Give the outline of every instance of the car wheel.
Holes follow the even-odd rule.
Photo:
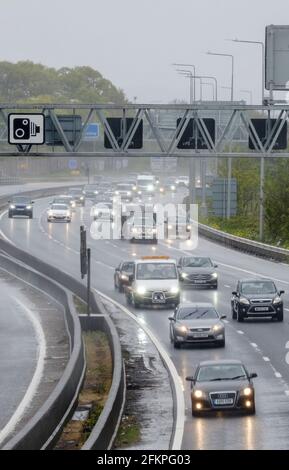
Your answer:
[[[235,312],[233,305],[231,308],[232,315],[232,319],[234,320],[238,319],[237,318],[236,310]]]
[[[33,218],[33,214],[29,214],[29,219],[32,219]]]
[[[140,306],[139,301],[138,303],[132,295],[131,300],[131,304],[132,304],[134,308],[138,309]]]
[[[214,284],[216,285],[213,285],[213,289],[216,289],[214,290],[218,289],[218,284]]]
[[[121,294],[122,293],[124,292],[124,288],[122,284],[119,284],[118,286],[118,290]]]
[[[244,317],[242,313],[241,314],[239,307],[237,313],[237,318],[238,322],[242,322],[244,321]]]
[[[9,211],[8,216],[8,218],[13,218],[12,212],[11,214]]]
[[[201,412],[199,411],[193,410],[192,408],[192,416],[195,417],[200,417],[201,416]]]
[[[283,322],[283,316],[284,318],[283,314],[283,310],[277,314],[277,321],[279,322]]]
[[[173,340],[173,345],[175,349],[180,349],[181,345],[180,342],[179,342],[175,340]]]
[[[129,293],[127,296],[126,294],[126,301],[127,305],[131,305],[132,301],[131,303],[131,297]]]
[[[116,284],[116,279],[114,276],[114,288],[117,289],[118,289],[117,282]]]
[[[47,223],[50,223],[51,222],[50,219],[47,219]]]
[[[255,402],[253,406],[248,412],[248,415],[255,415],[256,413]]]

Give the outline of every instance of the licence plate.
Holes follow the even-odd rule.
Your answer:
[[[22,208],[15,208],[19,211],[24,211],[26,209]]]
[[[195,280],[195,283],[202,284],[206,283],[206,281],[204,280]]]
[[[208,335],[209,334],[200,332],[198,333],[193,333],[193,337],[196,338],[204,338],[206,337],[207,339]]]
[[[163,294],[154,294],[152,298],[152,302],[155,303],[165,303],[165,298]]]
[[[255,307],[255,311],[261,311],[259,312],[264,311],[268,311],[269,309],[269,307]]]
[[[229,398],[231,399],[215,399],[214,401],[214,405],[232,405],[233,403],[233,399]]]

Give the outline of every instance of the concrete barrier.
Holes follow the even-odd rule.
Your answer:
[[[199,235],[212,240],[221,244],[228,247],[232,248],[255,255],[260,257],[272,259],[277,261],[289,263],[289,250],[273,246],[259,242],[244,238],[232,235],[227,233],[199,223],[198,226]]]
[[[105,405],[96,425],[82,448],[86,450],[91,449],[105,450],[111,447],[121,419],[125,398],[125,374],[120,342],[115,326],[105,311],[100,300],[91,291],[91,309],[93,313],[90,317],[80,316],[81,323],[83,330],[97,329],[106,333],[111,349],[113,365],[113,375],[111,388]],[[72,365],[65,373],[56,391],[57,397],[49,397],[47,402],[21,432],[5,445],[4,449],[39,449],[51,448],[57,439],[62,427],[70,416],[66,408],[67,402],[66,398],[67,390],[74,381],[74,369]],[[0,250],[4,253],[29,266],[29,270],[24,266],[11,259],[11,263],[16,263],[18,273],[26,273],[25,279],[32,283],[37,280],[38,286],[51,295],[66,305],[65,299],[61,291],[68,296],[67,305],[74,313],[74,306],[71,298],[66,291],[69,290],[85,301],[87,293],[85,285],[67,274],[9,243],[4,240],[0,239]],[[68,326],[75,331],[72,340],[72,347],[75,348],[75,335],[81,334],[80,325],[76,327],[74,323],[74,314],[67,316]],[[52,432],[52,427],[46,428],[45,422],[50,419],[48,410],[53,411],[52,416],[60,420]],[[49,430],[50,433],[45,442],[39,431]],[[72,359],[77,371],[81,364],[76,360],[75,353]],[[54,410],[52,403],[55,398],[59,399],[59,407]],[[5,262],[9,264],[9,257],[5,258]],[[65,388],[63,382],[68,383]],[[63,419],[59,419],[62,412]],[[68,411],[71,412],[72,405]]]

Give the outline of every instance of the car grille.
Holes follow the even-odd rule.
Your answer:
[[[236,396],[236,392],[234,391],[222,391],[218,392],[213,392],[208,395],[210,395],[211,403],[214,408],[223,407],[233,407],[235,404]],[[230,404],[219,404],[219,405],[214,403],[214,400],[226,400],[228,399],[232,399],[234,403]]]
[[[264,303],[269,304],[267,303],[271,304],[272,300],[270,299],[251,299],[251,303],[254,304],[262,304]]]
[[[210,328],[190,328],[190,331],[193,332],[205,332],[210,331]]]
[[[209,280],[211,279],[211,275],[209,274],[191,274],[187,277],[191,280]]]
[[[260,313],[258,314],[267,313],[275,313],[275,310],[272,304],[272,300],[270,299],[251,299],[251,304],[248,311],[250,313]]]

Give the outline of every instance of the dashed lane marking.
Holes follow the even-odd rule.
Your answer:
[[[270,359],[268,357],[264,356],[263,355],[263,360],[266,362],[270,362]]]
[[[244,335],[244,332],[241,330],[237,330],[237,333],[241,335]]]

